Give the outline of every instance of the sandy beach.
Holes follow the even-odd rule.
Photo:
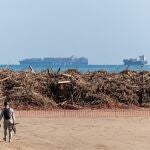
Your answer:
[[[52,119],[44,118],[20,118],[16,120],[21,123],[17,127],[18,130],[17,135],[15,135],[12,143],[3,142],[2,138],[3,132],[2,127],[0,130],[0,134],[1,134],[0,138],[1,148],[3,150],[42,150],[40,149],[47,150],[105,150],[146,150],[150,149],[150,145],[149,141],[150,137],[150,118],[146,117],[132,118],[123,118],[119,117],[119,118],[64,118],[50,118]]]

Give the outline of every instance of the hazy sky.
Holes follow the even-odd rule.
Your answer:
[[[150,63],[150,0],[0,0],[0,64],[8,64],[17,63],[21,58],[42,57],[53,57],[58,56],[62,57],[74,55],[77,56],[84,56],[90,59],[89,60],[90,64],[121,64],[123,58],[134,57],[138,57],[138,55],[145,54]]]

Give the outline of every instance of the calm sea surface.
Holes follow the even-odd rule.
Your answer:
[[[81,72],[87,72],[100,71],[98,70],[110,72],[112,73],[113,72],[120,72],[128,68],[129,70],[140,71],[150,71],[150,65],[145,65],[144,67],[140,66],[132,66],[128,67],[123,65],[90,65],[86,66],[80,66],[76,67],[78,66],[70,67],[60,67],[61,71],[64,71],[70,69],[77,69]],[[16,71],[23,71],[28,70],[29,66],[19,65],[0,65],[0,68],[13,70]],[[38,72],[41,71],[45,70],[51,66],[42,66],[36,65],[38,66],[32,66],[33,69]],[[57,71],[59,69],[59,65],[58,67],[51,67],[54,71]]]

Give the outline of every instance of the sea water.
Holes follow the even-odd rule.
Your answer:
[[[106,71],[110,73],[114,73],[113,72],[117,73],[127,69],[135,71],[150,71],[150,65],[140,66],[133,65],[133,66],[117,65],[96,65],[80,66],[74,66],[70,67],[66,66],[62,67],[58,66],[52,67],[47,65],[47,66],[34,65],[33,67],[32,65],[33,70],[37,72],[43,71],[49,69],[47,68],[51,68],[53,71],[57,71],[60,67],[60,71],[64,71],[70,69],[76,69],[80,71],[81,72],[87,72],[102,71]],[[15,71],[25,71],[29,69],[29,66],[25,65],[0,65],[0,68],[3,69],[9,69]]]

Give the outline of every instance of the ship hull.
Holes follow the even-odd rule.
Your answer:
[[[67,66],[68,67],[81,66],[88,66],[88,64],[59,64],[45,63],[32,63],[20,62],[20,65],[27,66],[31,66],[29,65],[34,66],[56,66],[63,67]]]
[[[146,65],[147,63],[147,61],[142,62],[140,61],[133,62],[129,61],[124,61],[124,65],[129,65],[127,66],[134,65]]]

